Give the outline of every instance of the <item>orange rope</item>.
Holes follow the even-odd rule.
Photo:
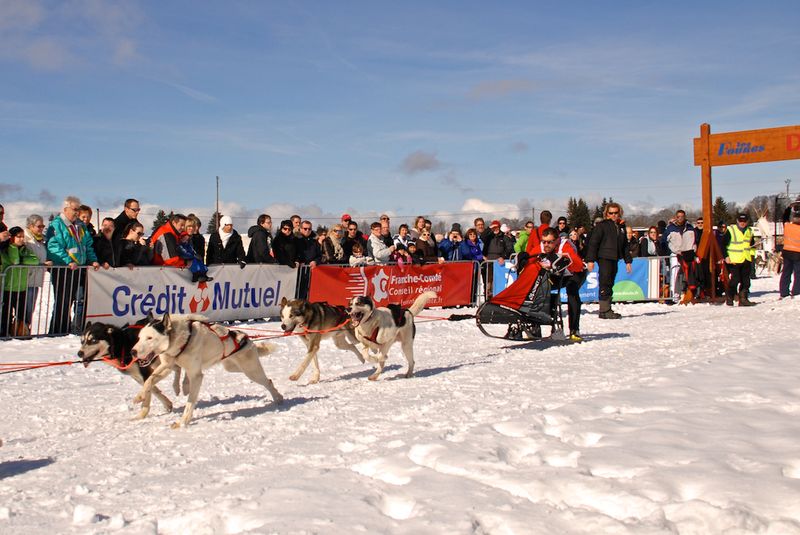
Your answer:
[[[58,362],[28,362],[6,363],[0,363],[0,374],[4,374],[41,368],[69,365],[81,362],[79,361],[62,361]]]

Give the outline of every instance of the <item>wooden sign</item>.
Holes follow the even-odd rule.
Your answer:
[[[699,138],[694,138],[694,165],[699,166],[705,163],[711,166],[720,166],[796,159],[800,159],[800,125],[794,126],[713,134],[709,135],[707,139]]]

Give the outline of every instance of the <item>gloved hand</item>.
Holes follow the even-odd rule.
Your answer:
[[[247,264],[246,263],[244,260],[240,260],[239,263],[239,265],[240,269],[244,269]]]

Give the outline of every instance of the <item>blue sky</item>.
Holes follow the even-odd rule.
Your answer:
[[[146,211],[162,208],[211,214],[215,201],[215,176],[221,176],[222,210],[244,220],[265,210],[280,218],[296,211],[319,220],[346,212],[368,215],[385,211],[402,219],[418,212],[452,220],[482,212],[511,217],[529,207],[562,209],[568,196],[582,196],[592,203],[609,195],[634,210],[677,204],[700,206],[699,169],[693,166],[692,141],[705,121],[717,132],[800,124],[800,12],[797,2],[346,2],[137,2],[0,0],[0,199],[9,215],[54,207],[69,193],[113,216],[127,196],[139,197]],[[800,161],[714,169],[714,193],[739,201],[784,190],[787,177],[800,191]]]

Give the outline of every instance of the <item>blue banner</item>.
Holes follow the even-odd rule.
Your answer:
[[[649,280],[649,258],[634,258],[632,264],[632,272],[628,275],[624,261],[619,261],[618,270],[613,288],[612,302],[641,301],[647,300]],[[586,303],[599,301],[599,279],[598,266],[596,263],[594,270],[587,275],[587,279],[581,287],[579,292],[582,302]],[[562,302],[566,302],[566,291],[562,288],[560,293]]]

